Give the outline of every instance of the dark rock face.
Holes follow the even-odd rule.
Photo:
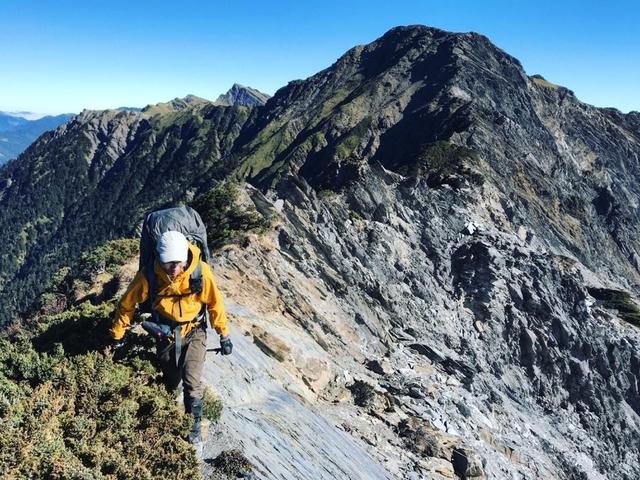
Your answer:
[[[299,268],[321,278],[342,278],[344,286],[327,281],[346,309],[354,312],[353,328],[358,328],[370,350],[389,354],[399,370],[406,361],[431,365],[450,381],[433,375],[417,382],[410,375],[384,376],[379,384],[393,395],[402,412],[425,412],[430,422],[448,424],[446,431],[460,433],[487,462],[487,473],[501,479],[509,470],[519,471],[527,478],[535,472],[522,464],[512,465],[508,459],[516,451],[543,465],[537,472],[554,477],[634,478],[637,460],[640,450],[638,435],[637,352],[640,340],[636,329],[593,302],[580,263],[540,245],[529,245],[514,232],[504,232],[480,220],[487,214],[481,193],[456,193],[449,189],[435,190],[423,185],[406,192],[402,187],[403,180],[390,181],[375,171],[365,171],[358,183],[330,200],[319,200],[311,189],[305,193],[290,184],[280,192],[281,197],[297,199],[283,210],[291,225],[280,236],[305,240],[280,246],[300,263]],[[449,393],[443,398],[425,393],[440,382],[448,385]],[[490,424],[497,447],[482,446],[483,431]],[[379,202],[387,204],[387,222],[373,220]],[[463,231],[471,220],[479,227],[471,236]],[[469,419],[487,418],[486,426]],[[401,435],[409,439],[417,436],[407,431]],[[590,462],[576,464],[583,454]],[[408,346],[412,353],[398,353]]]
[[[370,45],[354,47],[329,68],[306,80],[289,83],[262,107],[252,109],[201,104],[133,113],[87,113],[32,146],[19,163],[0,171],[0,240],[13,248],[0,264],[7,283],[0,286],[0,300],[10,302],[24,285],[37,284],[36,273],[52,269],[93,241],[132,233],[144,210],[186,199],[228,176],[247,180],[260,190],[260,208],[278,205],[282,221],[274,246],[287,268],[324,283],[324,294],[339,306],[340,317],[303,304],[304,287],[270,276],[285,310],[338,366],[348,365],[362,377],[350,384],[356,404],[371,418],[383,418],[390,440],[377,451],[408,452],[398,470],[409,479],[454,473],[466,478],[638,478],[640,474],[640,416],[637,295],[640,291],[639,187],[640,130],[638,116],[581,104],[569,90],[526,75],[519,63],[478,34],[455,34],[420,26],[395,28]]]
[[[484,475],[481,460],[476,453],[471,450],[460,448],[456,448],[453,452],[452,461],[456,474],[462,479],[485,478]]]

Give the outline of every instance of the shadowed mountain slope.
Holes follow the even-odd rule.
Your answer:
[[[8,246],[0,262],[5,282],[0,287],[0,295],[7,314],[17,306],[24,308],[45,285],[47,278],[66,262],[107,239],[133,232],[146,211],[161,205],[189,199],[198,188],[211,187],[202,175],[230,150],[242,124],[250,112],[244,107],[218,107],[208,103],[163,113],[105,111],[99,112],[85,111],[64,126],[43,136],[24,153],[20,160],[9,165],[0,172],[0,201],[2,208],[0,223],[10,227],[1,234]]]

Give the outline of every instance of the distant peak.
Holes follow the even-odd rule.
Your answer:
[[[418,34],[423,34],[434,35],[438,36],[451,34],[452,32],[443,30],[433,27],[417,24],[412,25],[397,26],[390,29],[384,34],[382,38],[388,37],[403,36],[410,36]]]
[[[261,106],[265,104],[270,97],[270,96],[250,87],[243,86],[237,83],[234,83],[230,90],[225,95],[220,95],[216,101],[216,104],[227,106]]]
[[[199,97],[195,95],[190,94],[181,99],[174,99],[174,101],[179,100],[180,100],[188,104],[192,104],[207,103],[209,102],[209,100]]]
[[[212,101],[190,94],[182,98],[175,98],[167,102],[163,102],[153,105],[146,106],[142,111],[148,113],[165,113],[171,111],[177,111],[185,109],[195,105],[199,105],[203,104],[212,103]]]

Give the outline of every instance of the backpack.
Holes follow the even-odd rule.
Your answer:
[[[141,305],[142,311],[149,312],[156,316],[152,309],[157,293],[157,281],[154,269],[154,263],[157,256],[156,249],[156,244],[162,234],[168,231],[179,231],[186,237],[188,241],[198,246],[201,252],[201,257],[196,268],[192,273],[189,280],[190,294],[201,292],[203,287],[202,272],[202,262],[208,262],[209,256],[206,228],[198,212],[187,206],[180,206],[151,212],[145,216],[140,242],[139,268],[145,272],[145,276],[149,284],[149,298]]]

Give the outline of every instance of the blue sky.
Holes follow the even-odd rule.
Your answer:
[[[640,1],[528,1],[508,0],[336,1],[192,1],[98,0],[70,1],[0,0],[0,111],[25,110],[46,113],[77,112],[84,108],[97,109],[125,106],[142,106],[192,94],[213,99],[237,82],[271,94],[291,80],[305,78],[330,65],[350,47],[371,42],[396,25],[423,24],[453,31],[476,31],[488,36],[498,47],[519,58],[528,74],[540,73],[550,81],[571,88],[581,100],[598,106],[613,106],[625,112],[640,109]]]

